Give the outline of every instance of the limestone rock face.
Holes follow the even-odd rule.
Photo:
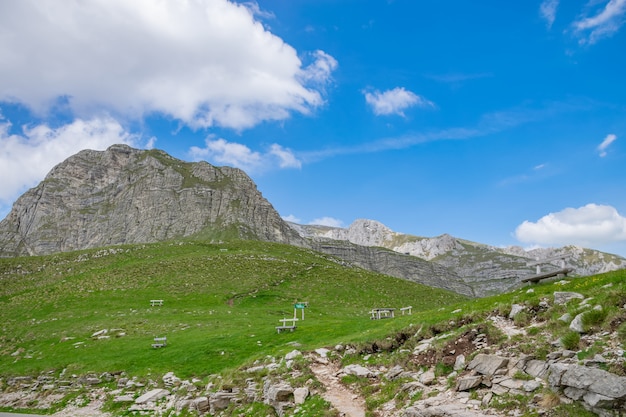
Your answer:
[[[57,165],[38,186],[28,191],[17,200],[8,216],[0,224],[0,256],[37,255],[127,243],[146,243],[199,234],[218,238],[226,233],[240,237],[300,245],[305,241],[285,223],[271,205],[261,194],[252,180],[241,170],[228,167],[215,167],[205,162],[189,163],[174,158],[161,151],[133,149],[125,145],[113,145],[105,151],[84,150]]]

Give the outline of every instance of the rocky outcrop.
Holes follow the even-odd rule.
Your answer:
[[[445,289],[469,296],[475,296],[474,290],[452,271],[435,263],[426,261],[417,257],[402,254],[386,249],[378,247],[356,245],[346,241],[339,241],[328,239],[315,239],[310,242],[312,249],[341,259],[352,265],[373,271],[439,288]]]
[[[113,145],[105,151],[84,150],[56,166],[38,186],[28,191],[17,200],[8,216],[0,224],[0,256],[36,255],[121,244],[154,242],[195,235],[200,235],[210,238],[232,237],[249,238],[304,246],[304,240],[283,221],[271,205],[261,194],[252,180],[241,170],[228,167],[215,167],[205,162],[189,163],[174,158],[161,151],[133,149],[125,145]]]
[[[476,296],[481,296],[505,292],[520,286],[522,279],[536,274],[536,266],[531,264],[539,259],[553,259],[542,266],[542,272],[561,270],[560,262],[563,258],[568,267],[572,269],[572,275],[584,276],[626,268],[626,259],[619,256],[574,246],[568,246],[561,248],[547,248],[528,250],[515,246],[503,248],[486,245],[456,238],[447,234],[431,238],[414,236],[395,232],[384,225],[373,220],[360,219],[355,221],[347,228],[341,228],[312,225],[298,225],[289,223],[301,236],[311,239],[321,239],[347,242],[362,246],[386,248],[398,253],[430,261],[444,267],[464,284],[470,287]]]

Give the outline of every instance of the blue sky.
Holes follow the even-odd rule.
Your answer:
[[[82,149],[104,149],[114,143],[126,143],[139,148],[159,148],[183,160],[241,167],[252,177],[259,189],[285,219],[304,224],[323,224],[346,227],[359,217],[380,221],[395,231],[428,237],[446,234],[496,246],[520,245],[526,248],[573,244],[626,255],[626,28],[626,0],[481,2],[392,0],[386,1],[318,0],[234,2],[223,0],[94,0],[87,2],[59,2],[55,0],[8,0],[0,3],[0,213],[2,219],[19,195],[42,180],[54,165]]]

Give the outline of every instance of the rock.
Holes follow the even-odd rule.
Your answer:
[[[429,370],[421,374],[419,378],[419,382],[424,385],[430,385],[435,381],[436,377],[434,371],[430,370]]]
[[[528,380],[530,381],[525,381],[522,386],[522,389],[526,392],[533,392],[541,387],[543,385],[539,382],[534,380]]]
[[[173,372],[169,372],[164,375],[162,379],[165,385],[165,386],[169,387],[178,386],[181,384],[181,379],[175,376]]]
[[[570,330],[580,333],[585,333],[584,327],[583,325],[582,318],[585,313],[580,313],[573,319],[569,326]]]
[[[367,378],[376,376],[375,375],[375,374],[367,368],[357,364],[352,364],[347,366],[342,369],[342,372],[348,375],[353,375],[359,377]]]
[[[467,391],[477,387],[481,384],[482,380],[482,376],[470,376],[457,379],[456,390],[459,391]]]
[[[584,296],[581,294],[574,292],[554,292],[554,303],[558,305],[560,305],[565,304],[574,299],[578,299],[583,300]]]
[[[465,361],[465,356],[461,354],[456,357],[453,369],[456,371],[460,371],[464,369],[466,364]]]
[[[565,323],[570,323],[572,319],[572,318],[571,314],[567,313],[566,313],[557,319]]]
[[[135,404],[144,404],[150,402],[154,402],[170,394],[169,390],[161,389],[154,389],[147,392],[139,397],[135,400]]]
[[[293,396],[294,390],[288,383],[282,382],[274,385],[269,385],[266,391],[266,401],[270,404],[278,402],[286,402],[290,401]]]
[[[219,411],[226,409],[230,404],[232,400],[236,398],[236,393],[228,391],[220,391],[210,394],[208,399],[209,405],[209,410],[210,414],[214,414]]]
[[[396,365],[390,369],[385,376],[387,380],[393,380],[397,378],[404,370],[400,365]]]
[[[195,398],[192,401],[193,408],[202,413],[209,411],[210,407],[209,400],[207,397],[203,396]]]
[[[296,388],[293,393],[294,397],[294,403],[297,405],[303,404],[308,397],[310,392],[308,388],[306,387],[299,387],[301,388]]]
[[[329,350],[325,348],[319,348],[314,351],[321,357],[325,359],[330,351],[331,350]]]
[[[422,409],[415,407],[410,407],[404,410],[402,417],[487,417],[487,415],[476,411],[468,410],[466,406],[454,404],[445,404]]]
[[[114,398],[113,401],[115,403],[129,402],[133,402],[135,401],[132,395],[127,394],[125,395],[121,395]]]
[[[545,361],[541,361],[536,359],[532,359],[525,363],[524,370],[528,375],[534,376],[536,378],[543,378],[547,375],[548,371],[548,365]]]
[[[518,304],[513,304],[511,308],[511,310],[508,317],[510,318],[508,319],[514,319],[515,316],[524,310],[525,310],[526,307],[522,305]]]
[[[302,356],[302,354],[301,352],[297,350],[294,350],[285,355],[285,360],[289,361],[301,356]]]
[[[479,354],[468,364],[467,369],[474,370],[481,374],[490,376],[494,375],[497,370],[506,367],[509,361],[508,358],[505,358],[494,355],[484,354]]]
[[[97,338],[106,334],[107,332],[108,334],[108,329],[103,329],[96,332],[91,335],[91,338]]]

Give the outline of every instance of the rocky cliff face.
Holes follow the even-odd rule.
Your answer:
[[[8,216],[0,224],[0,256],[37,255],[126,243],[146,243],[199,234],[208,237],[242,237],[304,246],[305,241],[285,223],[271,205],[260,193],[253,182],[242,170],[226,167],[215,167],[205,162],[189,163],[174,158],[159,150],[137,150],[124,145],[115,145],[104,151],[84,150],[56,166],[38,186],[28,191],[17,200]]]
[[[344,241],[363,246],[376,246],[429,261],[443,267],[448,271],[448,275],[437,275],[446,280],[454,280],[473,289],[475,295],[480,296],[507,291],[520,285],[520,280],[536,274],[536,266],[531,264],[538,259],[554,259],[541,266],[543,272],[558,270],[562,258],[568,267],[573,268],[573,275],[584,276],[626,268],[626,259],[619,256],[574,246],[528,250],[518,247],[499,248],[455,238],[446,234],[431,238],[418,237],[395,232],[378,222],[361,218],[345,229],[321,226],[291,225],[301,235],[310,239],[320,238]]]

